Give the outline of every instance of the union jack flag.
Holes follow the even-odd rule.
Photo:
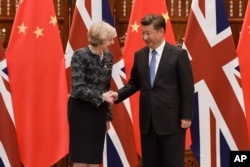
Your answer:
[[[2,42],[0,39],[0,167],[12,167],[10,166],[16,167],[21,166],[17,142],[17,140],[15,128],[15,124],[11,98],[11,95],[9,91],[9,81],[7,71],[7,65],[5,57],[5,53],[3,49]]]
[[[113,105],[112,109],[114,117],[114,119],[107,135],[106,136],[106,144],[104,150],[103,167],[115,167],[134,166],[138,166],[138,161],[135,144],[134,137],[133,128],[131,118],[130,105],[128,100],[125,100],[124,103]],[[103,20],[109,23],[114,26],[112,17],[108,2],[107,0],[91,0],[87,1],[83,0],[77,0],[76,3],[72,24],[65,54],[66,61],[66,65],[68,76],[68,84],[70,79],[70,64],[72,55],[75,50],[81,47],[84,47],[88,45],[87,36],[87,31],[92,23],[98,20]],[[113,58],[114,62],[113,63],[112,82],[111,89],[116,90],[122,87],[125,80],[124,63],[119,44],[117,37],[115,40],[115,45],[112,45],[110,49],[114,57]]]
[[[195,84],[195,97],[196,101],[195,108],[194,117],[191,129],[192,141],[192,149],[202,167],[229,167],[229,156],[230,150],[245,150],[249,148],[243,96],[241,87],[239,65],[236,53],[236,49],[234,43],[223,0],[193,0],[192,3],[184,43],[184,47],[189,53],[193,69]]]

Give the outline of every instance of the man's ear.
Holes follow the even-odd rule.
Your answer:
[[[159,31],[164,37],[165,32],[163,28],[162,27]]]

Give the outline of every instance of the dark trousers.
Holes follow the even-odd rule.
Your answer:
[[[141,135],[142,151],[142,159],[143,167],[184,167],[185,143],[185,139],[186,131],[184,130],[180,132],[174,134],[164,135],[157,135],[153,128],[152,125],[148,133],[146,134]]]

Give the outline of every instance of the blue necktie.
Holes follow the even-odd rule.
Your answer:
[[[155,77],[155,72],[156,60],[156,56],[157,52],[154,50],[153,49],[151,53],[152,55],[150,63],[150,74],[151,86],[153,86],[153,84]]]

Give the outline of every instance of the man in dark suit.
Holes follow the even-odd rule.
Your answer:
[[[193,113],[194,93],[194,87],[192,71],[187,52],[183,49],[169,44],[164,38],[166,23],[163,17],[158,15],[150,14],[141,19],[142,31],[142,36],[147,46],[136,52],[135,51],[134,62],[131,72],[131,77],[126,85],[113,94],[116,103],[120,102],[133,94],[137,91],[140,91],[140,125],[142,156],[142,162],[144,167],[184,167],[185,141],[186,129],[190,127]],[[151,61],[154,62],[152,71],[151,69]],[[151,58],[154,56],[150,53],[153,52],[155,58]],[[152,72],[150,75],[150,69]],[[152,75],[152,80],[150,77]]]

